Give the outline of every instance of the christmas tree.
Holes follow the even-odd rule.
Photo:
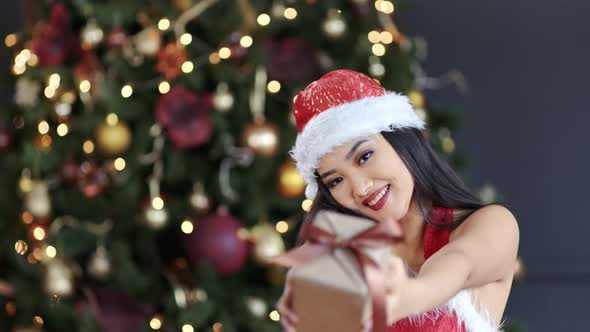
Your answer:
[[[348,68],[367,73],[388,89],[408,94],[417,112],[428,121],[430,143],[457,168],[462,167],[451,133],[457,121],[452,114],[427,103],[421,90],[446,83],[426,76],[419,65],[423,44],[408,37],[396,26],[396,15],[403,15],[404,5],[385,1],[194,0],[150,1],[63,0],[38,2],[29,8],[29,24],[20,32],[6,36],[5,43],[14,58],[10,74],[15,83],[15,101],[0,114],[0,186],[3,196],[0,202],[0,326],[3,331],[280,331],[279,315],[273,306],[282,292],[285,270],[264,264],[264,259],[281,253],[295,242],[298,226],[311,202],[304,199],[304,184],[288,156],[297,132],[290,111],[294,95],[311,81],[335,68]],[[450,81],[461,84],[460,75],[451,75]]]

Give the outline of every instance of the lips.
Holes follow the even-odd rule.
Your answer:
[[[384,186],[374,192],[367,198],[362,202],[364,205],[369,206],[369,202],[370,202],[382,192],[384,188],[388,187],[388,185]],[[389,190],[390,189],[387,189],[387,193],[382,197],[384,198],[387,194]]]

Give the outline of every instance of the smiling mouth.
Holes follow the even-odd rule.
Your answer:
[[[383,188],[380,193],[379,193],[370,201],[364,204],[367,206],[372,208],[376,206],[387,194],[389,192],[390,186],[389,184]]]

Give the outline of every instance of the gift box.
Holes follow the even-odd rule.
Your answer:
[[[376,306],[375,292],[381,293],[381,307],[384,307],[385,288],[384,281],[384,273],[392,253],[393,236],[387,226],[367,219],[325,210],[318,212],[311,225],[305,225],[302,234],[306,244],[287,253],[278,262],[284,265],[292,266],[292,308],[298,319],[296,328],[298,332],[325,332],[329,331],[348,332],[361,332],[363,321],[373,320],[374,331],[385,331],[385,308],[381,309],[381,316],[376,316],[372,308]],[[371,280],[367,279],[367,269],[373,269]],[[383,321],[378,324],[375,320]]]

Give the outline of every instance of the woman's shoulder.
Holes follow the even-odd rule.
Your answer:
[[[518,237],[519,232],[518,223],[515,217],[511,211],[503,205],[495,204],[491,204],[480,208],[469,214],[462,223],[451,232],[451,241],[455,238],[463,234],[468,233],[488,230],[489,229],[494,229],[494,233],[498,232],[508,236],[510,235]],[[454,211],[455,217],[466,212],[466,210],[456,209]]]

